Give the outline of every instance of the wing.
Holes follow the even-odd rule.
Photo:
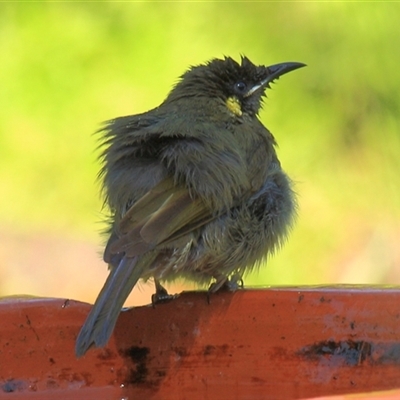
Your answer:
[[[132,205],[119,223],[115,228],[115,234],[111,236],[110,240],[106,248],[104,258],[108,263],[115,254],[123,254],[129,257],[139,256],[152,249],[169,245],[186,235],[190,234],[203,225],[215,218],[210,210],[200,198],[192,198],[187,188],[175,185],[172,178],[167,178],[158,184]]]

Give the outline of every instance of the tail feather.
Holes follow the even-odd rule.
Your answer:
[[[141,276],[148,263],[144,262],[143,258],[139,260],[138,257],[128,258],[124,257],[116,268],[111,271],[88,316],[77,338],[75,350],[77,357],[82,357],[91,346],[102,347],[106,345],[112,333],[122,307],[129,294]]]

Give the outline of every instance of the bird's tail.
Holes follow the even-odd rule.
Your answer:
[[[129,294],[141,276],[144,270],[149,264],[145,257],[137,257],[129,258],[123,257],[118,266],[110,271],[110,273],[89,314],[77,338],[75,350],[77,357],[82,357],[91,346],[102,347],[106,345],[112,333],[122,307]]]

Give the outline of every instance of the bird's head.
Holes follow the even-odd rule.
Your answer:
[[[192,67],[181,77],[181,79],[171,92],[167,100],[173,100],[178,98],[201,97],[205,97],[209,99],[217,98],[223,101],[231,113],[240,117],[244,112],[251,115],[256,115],[261,107],[261,100],[270,84],[281,76],[291,71],[305,66],[305,64],[296,62],[288,62],[267,66],[256,66],[246,57],[241,57],[241,64],[229,57],[222,59],[214,59],[205,64]]]

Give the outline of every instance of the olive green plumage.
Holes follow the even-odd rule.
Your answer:
[[[142,114],[118,118],[109,122],[103,130],[104,138],[103,168],[101,172],[106,200],[112,213],[110,236],[103,258],[110,266],[110,274],[77,339],[76,354],[81,357],[91,345],[104,346],[108,341],[126,297],[139,279],[155,278],[158,293],[163,290],[158,281],[166,281],[182,277],[203,284],[212,283],[209,291],[216,291],[222,286],[240,280],[244,272],[254,267],[281,244],[293,222],[296,204],[290,181],[281,168],[275,149],[275,139],[257,118],[262,97],[272,81],[285,73],[305,65],[298,63],[285,63],[266,67],[256,67],[244,56],[240,64],[230,58],[216,59],[188,70],[159,107]]]

